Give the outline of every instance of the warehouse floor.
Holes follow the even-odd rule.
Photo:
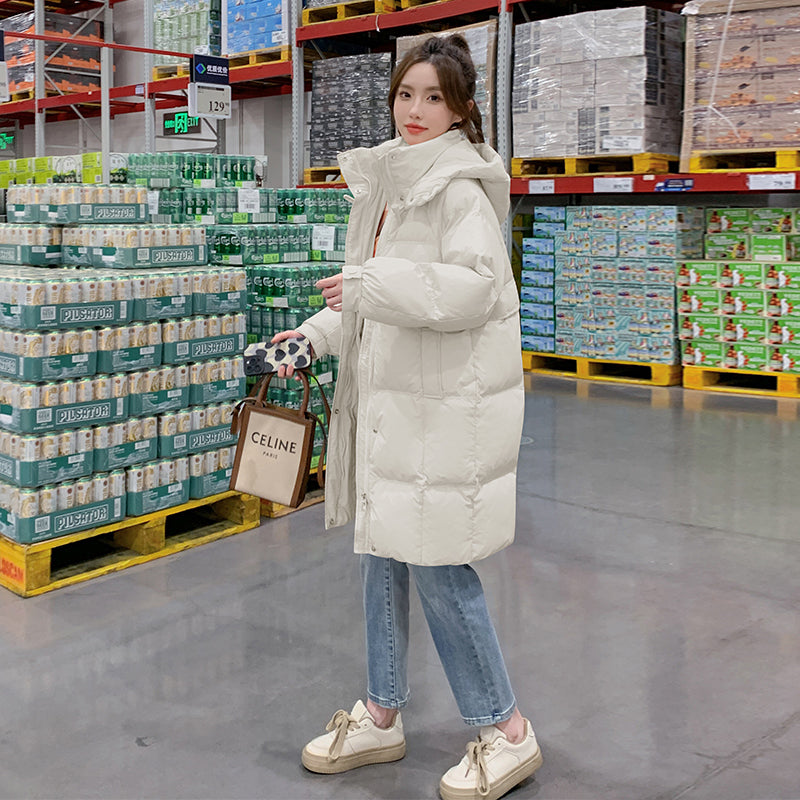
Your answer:
[[[521,461],[517,544],[479,565],[522,709],[538,732],[545,763],[534,779],[508,795],[515,800],[797,800],[800,796],[800,551],[797,403],[704,395],[683,391],[538,378],[530,381]],[[404,761],[329,777],[309,774],[299,764],[303,743],[321,731],[335,710],[363,696],[364,665],[357,564],[348,529],[324,533],[319,505],[240,535],[101,579],[24,601],[0,589],[0,798],[103,798],[310,800],[314,798],[418,800],[435,797],[439,776],[463,754],[471,731],[461,723],[416,602],[412,609],[412,701],[404,716],[409,750]]]

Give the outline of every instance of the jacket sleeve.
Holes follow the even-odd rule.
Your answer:
[[[316,357],[327,355],[340,356],[342,334],[341,325],[342,314],[325,307],[301,324],[297,329],[301,333],[310,341]]]
[[[400,257],[377,257],[367,260],[363,266],[344,266],[343,310],[356,312],[365,318],[400,327],[427,327],[446,333],[480,326],[488,320],[506,282],[510,279],[506,249],[494,211],[482,188],[475,181],[454,181],[443,191],[440,211],[442,223],[440,228],[442,261],[423,263]]]

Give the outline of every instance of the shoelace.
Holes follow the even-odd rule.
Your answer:
[[[334,731],[334,737],[329,750],[328,757],[328,761],[332,762],[337,760],[341,754],[347,733],[358,725],[358,720],[351,716],[347,711],[340,709],[333,716],[326,727],[326,731]]]
[[[490,786],[489,778],[485,758],[486,754],[494,749],[494,746],[489,742],[478,739],[467,744],[467,776],[470,770],[475,769],[477,773],[478,781],[478,791],[481,796],[487,796],[489,792]]]

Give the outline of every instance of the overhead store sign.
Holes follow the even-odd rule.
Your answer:
[[[186,112],[175,112],[173,113],[165,113],[163,118],[162,131],[164,136],[173,136],[198,133],[201,131],[201,125],[200,118],[196,116],[191,116]]]
[[[227,119],[231,118],[231,91],[229,83],[229,64],[227,59],[194,54],[191,60],[191,81],[188,87],[188,115],[206,118]]]

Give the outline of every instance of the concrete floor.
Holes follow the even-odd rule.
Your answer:
[[[541,378],[531,381],[521,458],[517,544],[479,565],[521,706],[537,731],[546,761],[534,779],[508,795],[515,800],[792,800],[800,799],[800,561],[797,404]],[[302,745],[322,729],[334,711],[363,696],[364,670],[357,567],[348,530],[324,534],[318,505],[241,535],[88,583],[24,601],[0,589],[0,795],[1,799],[146,798],[309,800],[314,798],[415,800],[435,797],[439,776],[462,755],[471,732],[461,723],[416,602],[412,608],[412,702],[404,714],[409,752],[403,761],[331,777],[310,775],[298,763]]]

